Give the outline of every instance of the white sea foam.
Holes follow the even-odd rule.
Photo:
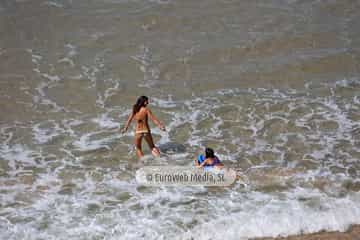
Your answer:
[[[92,121],[98,124],[102,128],[114,128],[119,127],[119,123],[113,119],[108,116],[108,114],[104,113],[97,118],[92,119]]]
[[[329,198],[319,193],[313,193],[307,189],[298,189],[296,192],[288,193],[287,201],[277,200],[270,196],[256,194],[249,194],[256,199],[253,206],[248,206],[247,210],[219,217],[203,224],[193,231],[189,231],[178,239],[189,239],[193,238],[198,239],[245,239],[259,237],[271,237],[295,235],[297,234],[317,232],[323,230],[332,231],[336,230],[345,231],[349,225],[358,223],[360,219],[360,205],[358,204],[360,195],[355,193],[348,197],[339,199]],[[313,203],[318,206],[311,207],[307,205],[307,201],[311,202],[311,199],[318,199]],[[298,199],[304,197],[309,200],[300,203]],[[255,206],[257,201],[266,203]]]
[[[6,160],[9,167],[14,171],[19,170],[24,166],[34,166],[37,164],[34,159],[32,153],[33,155],[33,151],[31,150],[26,146],[22,144],[15,144],[11,145],[1,145],[0,147],[1,157]],[[17,165],[17,163],[21,163],[21,165]]]
[[[44,3],[46,5],[55,7],[60,8],[61,8],[65,7],[61,4],[57,2],[52,1],[48,1]]]
[[[72,59],[65,57],[57,61],[60,63],[67,63],[72,67],[76,66],[75,65],[74,61]]]
[[[33,134],[34,138],[38,143],[43,144],[48,142],[55,137],[60,135],[60,134],[64,133],[64,131],[59,125],[59,124],[54,121],[47,121],[47,122],[35,124],[33,127]],[[48,127],[42,127],[42,125],[51,125]]]
[[[76,49],[78,48],[74,45],[70,44],[66,44],[65,47],[68,48],[69,52],[68,50],[67,56],[70,57],[70,58],[75,56],[78,55],[78,51]]]
[[[360,126],[348,113],[358,108],[359,99],[350,92],[348,97],[340,100],[335,95],[318,96],[310,83],[306,92],[262,89],[232,89],[194,95],[192,99],[176,100],[171,96],[154,97],[153,102],[158,111],[164,112],[169,120],[166,124],[167,133],[154,128],[153,132],[159,145],[175,141],[183,125],[190,128],[191,134],[183,134],[181,144],[188,149],[184,152],[169,153],[158,159],[151,156],[139,163],[116,158],[116,147],[132,148],[132,132],[122,135],[113,133],[110,129],[119,125],[111,116],[115,113],[120,121],[125,122],[131,110],[103,105],[102,112],[81,118],[82,116],[57,121],[33,122],[28,133],[36,142],[37,149],[22,143],[13,127],[9,125],[1,127],[2,144],[0,148],[3,159],[8,162],[6,170],[13,185],[2,184],[5,178],[0,178],[1,199],[8,207],[0,210],[0,238],[21,239],[35,239],[41,237],[48,239],[67,239],[82,237],[112,239],[132,239],[136,238],[157,239],[243,239],[314,232],[321,230],[345,230],[351,224],[358,224],[360,220],[359,193],[347,188],[360,179],[353,166],[358,161],[354,152],[357,148],[356,130]],[[221,142],[215,149],[226,164],[239,164],[239,171],[246,180],[246,184],[236,184],[230,188],[215,190],[203,188],[145,188],[138,185],[134,179],[135,169],[143,165],[160,164],[174,164],[191,166],[194,152],[205,145],[208,141]],[[84,164],[92,155],[92,150],[110,149],[114,151],[105,151],[104,162],[113,157],[116,162],[108,167],[99,167],[103,162]],[[61,154],[49,155],[46,145],[59,135],[70,139],[58,146]],[[357,87],[356,83],[346,81],[334,86],[334,95],[340,86],[352,91]],[[37,97],[46,97],[47,83],[57,80],[47,78],[47,82],[39,85]],[[104,103],[117,87],[116,83],[100,94]],[[289,160],[286,154],[292,151],[300,156],[296,159]],[[273,156],[271,161],[263,160],[262,156],[269,153]],[[40,169],[39,173],[34,174],[30,167]],[[242,114],[233,113],[237,108]],[[15,216],[16,221],[7,221]],[[26,180],[17,179],[18,175]],[[278,135],[271,135],[274,130]],[[129,156],[135,155],[132,151]]]
[[[116,139],[120,138],[119,134],[114,135],[110,135],[106,137],[97,137],[98,134],[102,134],[104,132],[102,131],[99,131],[95,132],[87,133],[83,135],[77,140],[72,143],[74,147],[76,147],[77,150],[82,151],[89,151],[93,150],[102,149],[104,148],[109,150],[111,149],[110,144],[114,142]]]
[[[162,108],[174,108],[176,107],[176,103],[172,100],[172,96],[170,94],[168,97],[168,100],[160,99],[155,97],[151,98],[151,101],[154,102],[154,105]]]

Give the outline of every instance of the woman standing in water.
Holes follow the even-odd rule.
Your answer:
[[[136,120],[135,135],[135,142],[136,152],[139,159],[144,155],[142,151],[142,140],[144,137],[147,143],[148,143],[149,147],[152,151],[152,153],[155,157],[160,155],[159,149],[154,145],[153,140],[148,122],[148,116],[161,130],[165,131],[165,127],[152,113],[147,107],[149,103],[148,97],[142,96],[137,99],[137,103],[133,106],[133,110],[128,119],[122,131],[122,134],[126,132],[132,120],[134,119]]]

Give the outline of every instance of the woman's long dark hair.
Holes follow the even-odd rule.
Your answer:
[[[136,103],[133,107],[133,114],[135,114],[142,108],[140,107],[144,107],[147,105],[145,104],[148,100],[148,97],[144,96],[142,96],[138,98]]]
[[[215,157],[213,149],[209,148],[206,148],[205,151],[205,158],[214,158]]]

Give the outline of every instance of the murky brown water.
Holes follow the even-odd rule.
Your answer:
[[[360,1],[353,0],[305,1],[290,0],[254,1],[200,1],[52,0],[1,0],[0,5],[0,131],[0,239],[168,239],[172,237],[183,239],[232,239],[286,235],[323,230],[344,230],[348,225],[360,223],[359,187],[360,165],[360,83],[359,79],[360,61]],[[191,165],[193,157],[206,146],[213,147],[226,165],[236,168],[242,174],[244,182],[225,189],[187,188],[148,188],[138,185],[134,177],[136,169],[144,164]],[[132,105],[139,95],[149,95],[152,111],[166,124],[168,132],[164,133],[154,127],[154,137],[164,154],[160,159],[146,158],[143,163],[136,160],[131,131],[121,136],[119,128],[125,121]]]

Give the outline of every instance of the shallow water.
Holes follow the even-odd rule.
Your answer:
[[[133,1],[117,0],[95,1],[71,1],[18,0],[0,2],[0,92],[2,113],[0,119],[0,239],[7,239],[201,239],[246,239],[252,237],[286,235],[324,230],[344,230],[351,224],[360,224],[360,90],[359,69],[360,33],[358,29],[360,1],[170,1]],[[206,146],[212,146],[226,165],[237,169],[243,180],[228,188],[182,187],[145,187],[138,185],[135,179],[135,170],[144,165],[191,165],[193,157]],[[144,94],[150,96],[150,108],[166,125],[168,132],[153,128],[154,138],[164,153],[160,160],[147,156],[143,162],[136,160],[132,129],[122,136],[120,129],[137,97]],[[144,145],[146,154],[150,153]]]

